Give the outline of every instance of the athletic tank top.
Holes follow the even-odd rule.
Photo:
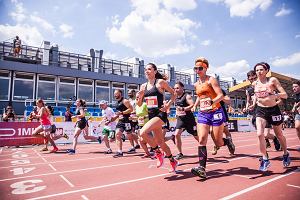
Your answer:
[[[46,112],[44,112],[41,117],[40,122],[42,125],[51,125],[51,123],[49,119],[49,114]]]
[[[180,97],[177,97],[175,100],[175,106],[184,107],[186,107],[190,105],[187,102],[187,98],[186,100],[187,94],[188,93],[182,93],[184,94]],[[180,111],[176,110],[176,115],[179,116],[193,116],[192,112],[190,111]]]
[[[164,95],[160,92],[156,86],[156,82],[157,80],[156,78],[153,87],[149,90],[147,90],[148,82],[146,85],[144,97],[148,108],[149,110],[154,109],[160,109],[163,105]]]
[[[122,97],[120,101],[118,101],[116,106],[116,110],[122,112],[128,109],[124,104],[123,102],[124,98]],[[119,120],[124,121],[128,121],[129,119],[130,114],[123,114],[119,116]]]
[[[75,115],[81,115],[80,110],[84,110],[83,107],[80,107],[75,110]],[[80,121],[78,120],[83,121],[87,121],[85,117],[81,117],[83,118],[77,118],[77,121]]]
[[[217,95],[213,88],[212,87],[208,82],[208,78],[207,77],[204,83],[197,82],[199,83],[196,86],[196,93],[200,99],[200,109],[201,111],[212,110],[217,110],[219,107],[220,109],[220,103],[218,103],[211,105],[211,100],[215,98]]]
[[[256,84],[256,88],[254,90],[256,97],[261,98],[265,98],[273,94],[273,92],[272,94],[269,88],[269,83],[268,85],[269,78],[267,78],[267,84],[264,84],[261,88],[260,86],[259,91],[257,89],[258,81],[256,81],[255,86]]]

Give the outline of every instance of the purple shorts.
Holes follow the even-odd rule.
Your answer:
[[[223,125],[221,124],[225,122],[225,116],[224,112],[222,108],[220,108],[216,110],[211,112],[203,112],[199,111],[198,113],[197,122],[199,123],[208,125],[213,126],[218,126]]]

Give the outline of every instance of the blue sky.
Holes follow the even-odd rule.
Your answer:
[[[190,72],[196,57],[203,56],[209,60],[210,64],[209,73],[219,74],[221,78],[234,77],[239,80],[245,79],[246,73],[257,63],[263,61],[270,63],[272,71],[292,76],[300,79],[300,0],[211,0],[80,0],[44,0],[40,1],[34,0],[0,0],[0,41],[8,40],[16,35],[20,36],[24,44],[35,46],[40,46],[43,40],[49,41],[53,44],[57,44],[61,50],[84,54],[88,54],[90,48],[104,49],[104,57],[113,59],[122,60],[133,57],[138,57],[146,62],[154,62],[158,65],[167,63],[175,66],[177,70],[184,70]]]

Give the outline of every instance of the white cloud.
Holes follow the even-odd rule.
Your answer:
[[[137,54],[148,57],[162,57],[167,55],[171,55],[190,52],[193,47],[189,42],[191,40],[198,37],[191,30],[200,26],[196,23],[189,19],[184,17],[182,13],[177,13],[169,10],[164,7],[164,4],[161,4],[162,0],[154,0],[150,1],[146,0],[132,0],[133,11],[120,22],[119,23],[118,18],[114,18],[112,27],[107,29],[106,33],[112,43],[118,43],[133,49]]]
[[[293,54],[288,56],[289,57],[283,58],[279,58],[275,59],[272,63],[273,66],[282,67],[284,67],[292,65],[299,64],[300,62],[300,52],[297,52]]]
[[[237,60],[239,61],[234,61],[225,63],[223,66],[215,67],[211,67],[211,71],[219,75],[221,79],[227,78],[228,77],[232,77],[239,81],[244,80],[246,77],[246,73],[250,70],[250,66],[246,60]]]
[[[61,24],[59,27],[60,31],[63,33],[63,37],[66,38],[72,38],[74,34],[73,29],[73,27],[69,25],[65,24]]]
[[[286,9],[284,3],[283,5],[279,11],[277,12],[276,12],[275,16],[277,17],[281,17],[287,15],[288,15],[293,11],[290,9]]]
[[[300,34],[296,34],[298,35],[295,35],[295,39],[296,39],[300,38]]]
[[[24,25],[17,24],[16,26],[6,25],[0,25],[0,40],[3,41],[8,39],[17,35],[19,36],[23,44],[29,45],[32,46],[40,46],[42,41],[43,41],[43,37],[42,35],[37,28],[26,24]],[[9,42],[12,42],[12,38],[11,41]]]
[[[30,19],[34,22],[38,23],[38,25],[39,25],[44,29],[47,31],[49,31],[53,33],[53,34],[55,33],[55,29],[53,25],[51,24],[46,20],[38,16],[34,15],[30,15]]]
[[[20,3],[16,1],[12,1],[12,3],[14,3],[16,8],[17,9],[9,14],[13,19],[14,20],[18,23],[19,23],[23,22],[26,18],[26,16],[25,11],[26,11],[23,6],[23,3]]]
[[[250,44],[254,43],[254,40],[250,39],[252,40],[248,40],[247,43]]]
[[[163,0],[163,3],[167,9],[172,9],[174,8],[178,10],[184,10],[182,11],[188,10],[192,10],[196,8],[197,6],[196,2],[194,1],[196,0]]]
[[[247,17],[254,13],[256,9],[259,9],[263,11],[267,9],[272,3],[272,0],[206,0],[207,2],[216,3],[224,3],[230,10],[230,16],[233,17],[237,16],[240,17]]]
[[[90,8],[91,7],[91,3],[89,3],[86,5],[86,9]]]
[[[201,45],[205,46],[209,46],[211,44],[211,40],[205,40],[201,42]]]
[[[53,7],[53,11],[55,12],[59,10],[60,8],[60,7],[56,5],[56,6]]]

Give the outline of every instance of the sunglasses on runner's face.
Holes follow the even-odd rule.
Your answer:
[[[196,70],[202,71],[203,69],[203,67],[202,66],[198,67],[196,67],[198,66],[194,67],[194,71],[198,71]]]

